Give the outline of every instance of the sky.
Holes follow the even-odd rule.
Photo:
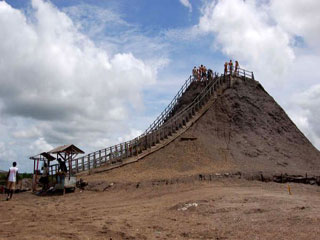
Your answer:
[[[254,72],[256,78],[284,109],[292,120],[316,147],[320,150],[320,72],[317,68],[320,64],[320,1],[316,0],[113,0],[54,0],[50,1],[38,0],[0,0],[0,170],[7,170],[15,160],[21,171],[32,171],[33,163],[29,157],[61,145],[72,143],[88,153],[134,138],[144,131],[169,103],[191,73],[192,67],[203,64],[217,72],[222,72],[224,62],[230,59],[238,60],[241,67]]]

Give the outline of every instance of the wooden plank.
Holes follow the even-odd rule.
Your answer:
[[[128,156],[131,157],[133,156],[132,151],[132,141],[130,141],[128,145]]]
[[[114,150],[115,160],[118,160],[119,156],[118,152],[118,148],[116,144],[115,146],[115,152]]]
[[[93,168],[96,168],[97,166],[96,157],[96,153],[93,153]]]
[[[78,174],[79,170],[79,166],[78,159],[74,160],[76,161],[76,171]]]
[[[160,142],[160,130],[159,128],[156,132],[156,144]]]
[[[120,148],[120,158],[123,159],[124,157],[123,150],[123,146],[121,143]]]
[[[154,144],[154,131],[152,131],[151,134],[151,148]]]
[[[135,155],[138,156],[138,144],[137,140],[134,141],[135,151]]]
[[[113,154],[112,147],[110,147],[110,162],[112,163],[114,155],[113,157]]]
[[[125,146],[125,155],[127,159],[128,157],[128,143],[126,141]]]
[[[84,157],[83,156],[81,160],[82,162],[82,170],[85,171]]]

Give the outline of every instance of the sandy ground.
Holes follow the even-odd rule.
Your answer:
[[[63,196],[39,197],[28,192],[14,195],[14,199],[10,201],[0,201],[0,239],[125,239],[291,239],[320,239],[320,188],[316,186],[297,184],[290,184],[293,195],[289,195],[286,184],[256,182],[239,179],[223,179],[210,182],[197,181],[164,185],[142,185],[137,188],[135,184],[114,185],[103,192],[85,191],[67,194]]]

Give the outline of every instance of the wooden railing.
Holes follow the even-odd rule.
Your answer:
[[[240,68],[235,69],[233,66],[231,74],[234,77],[241,77],[245,79],[250,79],[254,80],[254,75],[252,71],[250,71]],[[226,75],[230,75],[230,69],[228,68]]]
[[[243,77],[245,79],[250,79],[254,80],[254,75],[252,71],[250,71],[240,68],[238,68],[236,72],[233,73],[234,76]]]
[[[72,168],[75,173],[85,171],[102,166],[108,163],[112,164],[117,163],[121,164],[122,160],[131,157],[136,156],[172,135],[185,125],[207,102],[218,89],[224,84],[230,83],[231,76],[244,79],[254,79],[254,73],[240,68],[235,72],[223,74],[221,76],[215,75],[211,81],[207,81],[202,90],[193,101],[177,113],[170,117],[169,114],[182,95],[194,80],[190,77],[185,83],[171,102],[143,134],[131,140],[106,148],[93,152],[81,157],[72,160]],[[55,174],[58,169],[57,164],[50,167],[50,174]]]
[[[144,135],[148,134],[151,131],[155,128],[160,124],[161,124],[164,119],[166,119],[176,104],[178,100],[183,94],[191,84],[193,82],[197,80],[192,77],[191,75],[185,82],[173,99],[165,109],[160,114],[152,124],[145,130]]]

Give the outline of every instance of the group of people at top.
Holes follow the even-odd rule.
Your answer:
[[[235,67],[233,67],[233,63],[231,59],[229,62],[225,62],[224,67],[224,73],[225,75],[229,73],[232,74],[232,73],[237,74],[239,70],[239,64],[237,60],[235,62]]]
[[[201,81],[209,80],[213,79],[213,71],[210,69],[206,70],[208,69],[203,65],[202,65],[197,68],[195,65],[193,69],[192,70],[192,75],[194,80]],[[239,72],[239,64],[237,60],[236,59],[234,65],[232,60],[228,61],[230,62],[225,62],[224,67],[224,73],[225,75],[234,73],[236,76]]]
[[[197,68],[195,65],[192,71],[192,75],[194,79],[194,80],[203,81],[213,79],[213,71],[210,69],[206,70],[208,69],[203,65],[202,65]]]

